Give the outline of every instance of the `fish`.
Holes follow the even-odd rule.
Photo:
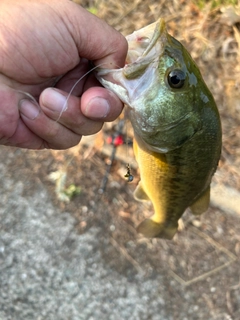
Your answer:
[[[172,239],[178,230],[178,221],[188,207],[194,215],[200,215],[208,209],[210,200],[210,187],[212,178],[217,168],[221,153],[222,137],[221,122],[219,112],[213,97],[204,81],[199,69],[187,50],[180,42],[168,33],[164,19],[160,18],[155,22],[134,32],[126,37],[128,44],[128,52],[125,67],[118,69],[99,68],[96,73],[97,78],[103,86],[114,92],[123,102],[126,106],[126,111],[132,125],[134,133],[134,152],[139,168],[140,180],[134,194],[135,199],[142,201],[151,201],[154,210],[154,214],[140,223],[136,230],[147,238],[155,238]]]

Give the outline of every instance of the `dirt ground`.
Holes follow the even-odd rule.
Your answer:
[[[76,219],[75,229],[79,236],[88,233],[97,227],[98,251],[106,268],[113,271],[121,277],[127,279],[129,285],[134,285],[140,277],[143,284],[150,280],[154,283],[152,291],[161,293],[164,304],[165,317],[154,315],[133,317],[128,319],[192,319],[214,319],[221,320],[240,319],[240,216],[211,206],[205,214],[197,218],[186,212],[180,222],[179,231],[172,241],[155,239],[149,240],[137,234],[135,228],[145,217],[151,215],[153,209],[150,205],[136,202],[132,195],[140,176],[137,170],[133,169],[135,180],[129,184],[123,178],[126,163],[117,157],[113,163],[104,194],[99,193],[110,157],[99,146],[103,140],[101,135],[97,151],[84,144],[66,151],[30,151],[1,147],[1,161],[6,163],[8,175],[17,182],[24,181],[24,190],[23,197],[30,198],[36,191],[36,178],[46,189],[50,200],[60,215],[66,211]],[[239,172],[240,154],[240,99],[239,88],[240,56],[239,52],[240,38],[240,16],[225,7],[213,8],[207,5],[201,10],[194,4],[187,1],[110,1],[81,1],[81,3],[124,34],[128,34],[134,30],[154,21],[160,16],[166,19],[170,33],[185,44],[198,64],[206,81],[216,100],[220,111],[223,129],[223,149],[218,171],[213,180],[214,184],[228,186],[240,193],[240,176]],[[59,198],[69,185],[80,188],[69,202],[63,201]],[[50,179],[52,172],[59,174],[55,182]],[[131,163],[132,153],[130,149],[127,158]],[[106,128],[104,138],[110,133]],[[117,125],[112,125],[110,132],[115,129]],[[111,145],[106,148],[111,153]],[[148,301],[151,307],[153,301]],[[120,320],[126,318],[118,316]]]

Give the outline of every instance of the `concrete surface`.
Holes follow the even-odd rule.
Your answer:
[[[164,309],[164,300],[160,297],[151,304],[151,310],[148,310],[149,301],[156,290],[152,290],[153,284],[150,279],[142,286],[142,276],[137,276],[134,283],[129,282],[127,278],[106,267],[101,259],[97,234],[97,230],[93,228],[83,235],[79,235],[74,228],[75,221],[69,213],[61,214],[53,206],[43,185],[37,179],[32,197],[23,196],[26,182],[14,180],[13,174],[9,173],[5,164],[0,163],[0,188],[1,192],[0,203],[0,320],[73,320],[110,319],[114,320],[127,319],[154,319],[173,319],[166,316]]]

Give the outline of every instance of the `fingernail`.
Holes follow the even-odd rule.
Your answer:
[[[66,97],[64,96],[58,91],[52,88],[47,88],[49,89],[44,90],[41,97],[43,106],[54,111],[60,112],[65,111],[66,107],[67,109],[66,101]]]
[[[19,109],[20,113],[24,115],[26,117],[31,120],[33,120],[38,116],[40,112],[40,108],[38,104],[36,103],[27,99],[23,99],[19,101]]]
[[[87,106],[86,105],[85,114],[86,116],[92,118],[104,118],[108,115],[110,108],[108,101],[104,99],[99,97],[94,97],[96,98],[91,99]]]

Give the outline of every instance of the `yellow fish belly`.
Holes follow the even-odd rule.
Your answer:
[[[178,227],[178,220],[183,214],[187,207],[191,206],[193,213],[200,214],[208,209],[209,201],[209,195],[210,189],[208,185],[201,193],[201,188],[204,188],[202,183],[198,184],[195,180],[197,177],[184,161],[177,161],[182,157],[175,157],[174,154],[164,154],[147,151],[143,149],[134,141],[134,153],[139,166],[141,179],[135,191],[134,195],[137,200],[150,200],[154,208],[154,215],[149,219],[144,220],[138,227],[137,231],[147,237],[157,237],[161,238],[172,239],[176,232]],[[177,152],[181,153],[181,149]]]

